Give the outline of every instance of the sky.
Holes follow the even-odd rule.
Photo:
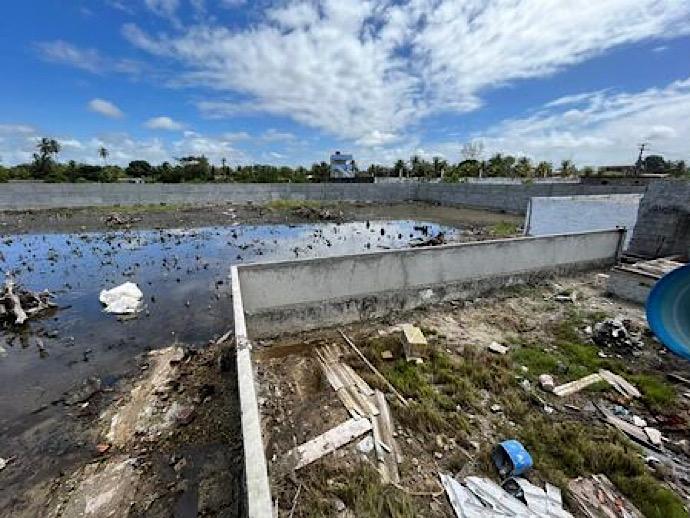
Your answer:
[[[525,155],[534,160],[572,160],[579,165],[633,164],[639,142],[649,143],[649,152],[674,160],[690,160],[690,0],[33,0],[4,2],[0,26],[0,164],[11,165],[30,160],[38,137],[49,136],[62,142],[60,159],[99,163],[98,150],[103,145],[110,153],[109,162],[123,165],[140,158],[156,164],[189,155],[206,155],[213,163],[303,165],[325,160],[336,150],[353,154],[360,167],[372,163],[391,164],[399,158],[440,156],[454,162],[461,160],[464,142],[481,142],[485,159],[495,152]]]

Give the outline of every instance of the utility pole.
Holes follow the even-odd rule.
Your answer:
[[[643,154],[645,150],[649,144],[645,142],[638,144],[639,149],[639,153],[637,161],[635,165],[635,176],[639,176],[643,168]]]

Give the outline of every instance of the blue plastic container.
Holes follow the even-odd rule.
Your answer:
[[[492,458],[502,478],[521,475],[533,467],[533,462],[530,454],[519,441],[510,439],[502,442],[496,447],[492,453]]]
[[[672,271],[660,279],[653,288],[647,300],[646,309],[648,323],[655,336],[672,352],[685,359],[690,360],[690,264]]]

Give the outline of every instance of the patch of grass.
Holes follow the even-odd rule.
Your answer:
[[[267,208],[277,210],[291,210],[302,207],[319,208],[327,205],[319,201],[311,200],[300,200],[282,199],[278,199],[267,202],[264,206]]]
[[[518,232],[518,225],[515,223],[507,221],[501,221],[494,224],[489,228],[489,232],[492,236],[499,237],[508,237],[516,235]]]
[[[177,204],[162,204],[157,204],[126,205],[120,206],[104,206],[94,207],[93,209],[103,213],[135,214],[148,213],[162,213],[175,211],[185,207],[187,205]]]
[[[304,503],[298,506],[295,517],[316,518],[338,515],[333,505],[334,497],[340,498],[354,516],[365,518],[413,518],[424,515],[423,506],[412,497],[390,485],[384,485],[378,472],[367,464],[359,464],[351,470],[329,469],[311,470],[310,479],[315,478],[319,480],[305,480]]]
[[[652,374],[641,373],[639,374],[627,375],[627,379],[638,387],[643,395],[645,403],[654,411],[668,411],[670,407],[674,406],[676,399],[676,393],[673,387],[660,376]]]
[[[590,474],[603,473],[609,477],[619,489],[648,517],[658,518],[687,516],[679,497],[667,489],[647,472],[637,447],[614,430],[575,422],[567,422],[555,423],[542,415],[532,412],[525,415],[517,430],[517,436],[531,453],[540,477],[561,487],[567,499],[567,483],[569,479]]]

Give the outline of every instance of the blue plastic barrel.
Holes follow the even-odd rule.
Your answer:
[[[647,300],[646,309],[648,323],[655,336],[672,352],[690,361],[690,263],[672,271],[660,279],[653,288]]]

